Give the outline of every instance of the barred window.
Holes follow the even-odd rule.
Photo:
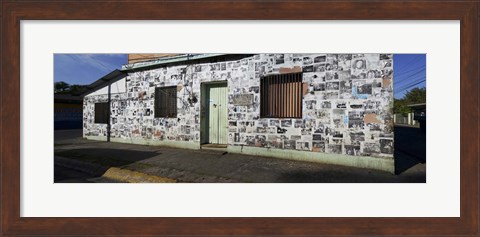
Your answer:
[[[95,108],[94,113],[95,111],[94,119],[94,123],[103,124],[107,124],[108,122],[108,103],[95,103]]]
[[[169,118],[176,118],[177,116],[177,86],[171,86],[169,87],[157,87],[155,90],[155,107],[154,116],[158,118],[158,117]]]
[[[302,73],[293,73],[291,74],[282,74],[265,76],[261,79],[260,86],[260,116],[264,118],[302,118],[302,100],[303,94]]]

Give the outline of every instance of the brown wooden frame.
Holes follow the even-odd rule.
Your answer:
[[[479,4],[478,0],[464,1],[325,1],[278,1],[260,2],[251,0],[241,1],[154,1],[114,1],[110,0],[81,2],[67,1],[19,1],[6,0],[0,1],[1,7],[1,107],[1,234],[8,236],[27,235],[183,235],[367,235],[452,235],[479,236],[479,118]],[[461,107],[461,131],[460,135],[461,175],[460,183],[461,203],[459,218],[20,218],[20,28],[20,20],[61,20],[59,19],[80,20],[148,20],[159,19],[222,20],[226,19],[245,20],[384,20],[461,20]],[[52,83],[44,77],[45,83]]]

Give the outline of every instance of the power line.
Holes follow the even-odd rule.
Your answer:
[[[412,73],[408,75],[405,74],[397,75],[396,78],[405,79],[407,79],[415,76],[416,75],[421,74],[419,73],[424,73],[426,72],[425,69],[421,68],[422,69],[419,69],[413,73]]]
[[[64,54],[67,56],[71,58],[75,61],[80,62],[78,63],[83,63],[80,61],[78,61],[80,60],[75,57],[72,56],[74,55],[68,54]]]
[[[409,66],[413,64],[415,61],[415,63],[420,61],[421,59],[422,61],[422,55],[416,55],[416,57],[412,57],[412,58],[413,59],[408,62],[402,65],[403,66],[399,68],[396,70],[401,71],[405,69],[409,68]],[[394,59],[394,63],[395,65],[395,61]]]
[[[424,65],[419,67],[406,71],[403,72],[403,71],[400,72],[396,71],[395,74],[400,74],[400,75],[396,77],[400,77],[405,75],[404,74],[414,71],[419,70],[425,70],[426,68],[426,66]]]
[[[413,83],[406,85],[401,88],[397,89],[400,91],[403,91],[407,89],[409,89],[414,86],[415,86],[424,82],[426,82],[425,78],[424,80],[423,80]]]
[[[112,71],[116,69],[112,69],[104,65],[103,63],[96,59],[92,56],[87,55],[88,58],[89,56],[89,58],[94,60],[96,62],[100,64],[98,65],[102,65],[101,66],[109,71]]]
[[[421,75],[422,76],[418,78],[417,76],[417,79],[412,79],[414,78],[418,75],[419,75],[425,72],[426,71],[422,70],[420,71],[419,71],[410,75],[406,76],[404,79],[398,80],[394,77],[394,86],[398,86],[397,87],[405,85],[405,83],[409,83],[414,82],[419,79],[420,79],[425,76]]]

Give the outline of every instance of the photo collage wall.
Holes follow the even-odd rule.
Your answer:
[[[204,109],[200,100],[201,83],[216,81],[227,81],[229,94],[228,99],[228,145],[280,149],[286,149],[360,156],[393,157],[393,54],[258,54],[238,60],[198,64],[190,64],[187,60],[184,65],[159,68],[129,73],[126,79],[126,93],[111,94],[111,137],[128,140],[132,138],[192,142],[200,143],[201,126],[200,121],[204,116]],[[293,72],[302,72],[303,86],[302,118],[295,119],[267,118],[260,118],[260,80],[266,75]],[[155,87],[177,86],[177,118],[154,118],[154,107]],[[91,95],[84,98],[84,136],[107,136],[107,124],[94,124],[94,103],[107,101],[107,95]]]

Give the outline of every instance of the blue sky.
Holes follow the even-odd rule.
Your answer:
[[[393,62],[394,62],[394,97],[398,99],[402,98],[405,94],[405,93],[414,88],[421,88],[426,87],[426,54],[395,54]]]
[[[120,69],[122,65],[127,63],[128,58],[128,54],[54,54],[54,82],[63,81],[72,84],[87,85],[97,80],[115,69]],[[426,71],[426,54],[394,54],[394,94],[395,98],[402,98],[406,92],[416,87],[425,87]]]
[[[63,81],[69,84],[87,85],[106,75],[115,69],[120,69],[122,65],[127,63],[128,58],[128,54],[54,54],[54,82]]]

